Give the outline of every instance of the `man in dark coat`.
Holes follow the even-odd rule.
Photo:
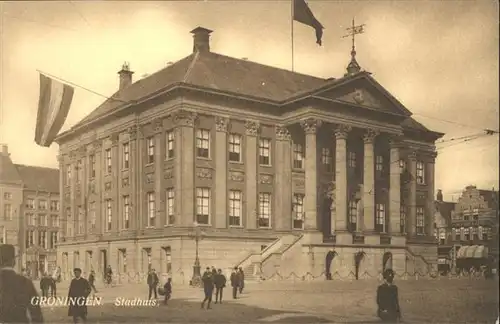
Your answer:
[[[214,282],[216,290],[215,304],[216,303],[222,303],[223,294],[223,290],[226,284],[227,279],[226,278],[222,273],[222,269],[218,269],[218,271],[214,278]]]
[[[210,305],[212,300],[213,291],[214,287],[214,279],[211,271],[209,267],[207,267],[202,277],[202,279],[204,290],[204,294],[205,296],[203,302],[202,300],[201,308],[204,309],[205,302],[207,302],[207,309],[211,309]]]
[[[97,293],[97,290],[95,286],[95,271],[93,270],[92,269],[89,275],[88,280],[88,281],[92,291],[95,293],[93,294]]]
[[[172,282],[171,284],[172,279],[170,278],[168,278],[168,279],[163,288],[164,288],[164,304],[166,305],[168,304],[168,300],[171,298],[172,290]]]
[[[52,278],[46,273],[44,273],[40,281],[40,288],[42,293],[42,297],[49,297],[49,288],[51,287],[52,283]]]
[[[88,281],[81,276],[82,270],[79,268],[75,268],[74,271],[75,278],[71,282],[68,293],[68,299],[72,298],[73,302],[70,301],[68,312],[68,316],[73,317],[73,323],[77,323],[80,317],[85,324],[87,317],[87,308],[86,303],[81,299],[87,298],[91,291],[91,289]]]
[[[149,289],[148,299],[151,299],[154,293],[154,298],[156,299],[158,298],[157,293],[157,287],[159,283],[159,279],[157,273],[156,275],[155,269],[150,269],[152,270],[148,273],[147,282]]]
[[[105,282],[107,285],[111,285],[112,283],[112,279],[113,273],[112,269],[110,265],[108,265],[105,272]]]
[[[238,288],[240,283],[239,272],[238,274],[238,269],[236,266],[231,274],[230,278],[232,289],[232,293],[233,299],[236,299],[237,297]]]
[[[244,272],[242,268],[243,267],[240,267],[238,272],[239,276],[240,283],[239,284],[239,293],[242,294],[245,284],[245,277]]]
[[[383,274],[384,279],[384,283],[378,287],[377,292],[378,317],[383,321],[387,323],[391,323],[399,321],[401,318],[401,314],[398,297],[398,290],[397,286],[393,284],[394,274],[393,269],[386,269]]]
[[[0,323],[43,323],[43,318],[40,306],[36,302],[31,302],[39,296],[31,280],[23,276],[18,274],[14,271],[15,261],[15,249],[13,245],[3,243],[0,247]]]

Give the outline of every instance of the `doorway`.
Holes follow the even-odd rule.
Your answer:
[[[107,250],[102,250],[100,251],[101,255],[101,270],[104,277],[105,275],[105,273],[108,266],[107,254]]]

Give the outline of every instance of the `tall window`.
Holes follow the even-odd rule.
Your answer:
[[[208,158],[210,157],[210,130],[198,129],[196,133],[196,151],[197,157]]]
[[[85,212],[85,207],[79,206],[78,207],[78,211],[77,228],[77,233],[80,234],[84,234],[84,222]]]
[[[47,210],[47,201],[45,200],[39,200],[38,203],[38,208],[41,210]]]
[[[107,149],[105,150],[105,154],[106,172],[107,174],[111,174],[112,170],[112,154],[111,149]]]
[[[262,165],[271,165],[271,143],[270,139],[266,139],[263,138],[259,139],[259,164]]]
[[[323,165],[325,169],[325,171],[330,172],[334,171],[333,170],[333,157],[332,150],[331,150],[328,148],[322,148],[321,159]]]
[[[452,228],[452,237],[454,241],[460,241],[460,232],[458,231],[454,228]]]
[[[6,244],[7,242],[6,232],[6,228],[4,226],[0,226],[0,244]]]
[[[303,168],[304,154],[304,146],[300,144],[294,143],[293,144],[293,168],[297,169],[301,169]]]
[[[385,232],[385,219],[386,215],[385,206],[384,204],[376,204],[376,212],[375,227],[376,231],[381,232]]]
[[[166,159],[170,159],[174,158],[175,151],[174,150],[175,138],[174,131],[168,131],[166,134]]]
[[[38,246],[45,249],[47,246],[47,242],[46,231],[42,230],[43,231],[39,231],[38,240]]]
[[[51,215],[51,226],[54,227],[59,227],[59,216],[57,215]]]
[[[357,230],[357,203],[355,200],[351,200],[349,203],[349,217],[350,229],[353,231]]]
[[[425,184],[425,176],[424,163],[421,161],[417,161],[416,166],[416,178],[417,184]]]
[[[269,193],[259,193],[259,204],[258,227],[261,228],[270,228],[271,206],[271,194]]]
[[[26,201],[26,208],[29,209],[35,209],[35,200],[31,198],[28,198]]]
[[[34,245],[34,230],[28,230],[26,234],[26,248],[30,247]]]
[[[241,217],[242,219],[242,196],[241,191],[240,191],[233,190],[229,191],[229,226],[242,226]]]
[[[58,241],[58,232],[50,232],[50,237],[49,248],[51,249],[55,249],[57,245]]]
[[[475,240],[478,239],[478,228],[476,227],[471,227],[471,240]]]
[[[384,161],[383,156],[379,155],[376,156],[375,167],[376,171],[381,172],[383,171],[383,165]]]
[[[4,199],[7,200],[11,200],[12,198],[12,194],[9,192],[4,192]]]
[[[71,185],[72,173],[71,165],[69,163],[66,167],[66,185],[69,186]]]
[[[348,166],[351,168],[355,168],[356,166],[356,153],[351,151],[349,152],[348,153]]]
[[[123,161],[123,166],[122,164],[123,169],[127,169],[129,168],[130,158],[130,148],[129,143],[125,143],[122,145]]]
[[[237,134],[229,134],[229,161],[234,162],[241,162],[241,136]]]
[[[293,210],[293,229],[303,229],[304,221],[304,195],[302,194],[294,194],[293,199],[292,206]]]
[[[90,178],[95,178],[96,174],[96,162],[95,155],[90,155],[89,158],[90,174]]]
[[[197,204],[196,221],[199,224],[207,225],[210,224],[210,188],[197,188],[196,191]]]
[[[489,233],[489,228],[485,227],[487,228],[482,228],[481,239],[484,241],[488,241],[489,237],[488,235]]]
[[[154,137],[149,137],[146,139],[147,155],[147,164],[151,164],[154,163],[155,155],[155,141]]]
[[[416,210],[416,229],[417,235],[425,235],[425,230],[424,225],[425,227],[424,211],[424,207],[417,207]]]
[[[26,213],[26,217],[28,226],[36,226],[36,222],[35,215],[32,213]]]
[[[75,176],[75,179],[76,183],[80,182],[81,178],[82,178],[81,176],[82,170],[83,172],[82,161],[80,160],[77,161]]]
[[[471,228],[468,227],[464,228],[463,232],[464,234],[464,241],[470,241],[470,229]]]
[[[54,212],[55,211],[59,211],[60,207],[60,205],[59,201],[53,200],[50,203],[50,211]]]
[[[167,225],[171,225],[175,224],[175,192],[173,188],[168,188],[166,192],[166,223]]]
[[[96,228],[96,203],[94,202],[90,202],[89,205],[90,227],[93,232]]]
[[[46,214],[40,214],[39,217],[39,226],[47,226],[47,218]]]
[[[127,196],[123,196],[123,229],[129,229],[130,227],[130,196],[126,195]]]
[[[403,204],[401,204],[400,207],[400,233],[405,234],[406,232],[406,215],[407,217],[406,206]]]
[[[147,226],[150,227],[155,227],[156,225],[156,210],[155,193],[153,192],[149,192],[148,194],[147,192],[148,214],[148,221]]]
[[[107,222],[106,229],[107,231],[111,231],[112,229],[112,201],[113,200],[110,199],[106,200],[106,218]]]
[[[5,220],[9,221],[12,220],[12,206],[9,204],[4,204],[4,220]]]

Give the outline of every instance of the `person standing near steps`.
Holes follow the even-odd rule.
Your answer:
[[[237,298],[237,294],[240,282],[239,273],[238,274],[238,269],[236,266],[231,274],[230,278],[232,289],[232,293],[233,299],[235,299]]]
[[[216,291],[215,303],[222,303],[223,294],[223,290],[226,285],[226,278],[222,273],[222,269],[218,269],[218,271],[214,278],[214,280]]]

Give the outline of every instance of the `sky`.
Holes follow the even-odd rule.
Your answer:
[[[38,70],[109,97],[118,89],[118,71],[125,60],[130,63],[136,81],[192,53],[192,29],[200,25],[214,31],[211,38],[211,51],[291,70],[292,59],[291,24],[291,1],[212,1],[157,2],[101,1],[0,2],[0,142],[8,145],[14,163],[57,167],[58,146],[54,143],[50,148],[39,147],[33,142],[39,91]],[[316,46],[314,29],[294,22],[294,69],[298,72],[326,78],[343,76],[350,57],[350,40],[342,37],[354,16],[357,24],[366,24],[365,33],[356,38],[357,59],[362,68],[372,73],[374,78],[414,113],[413,117],[430,129],[445,133],[445,143],[439,144],[436,165],[436,189],[442,189],[447,200],[455,199],[465,186],[472,185],[485,189],[498,188],[499,176],[499,134],[463,142],[457,138],[482,133],[484,129],[499,130],[499,55],[498,6],[496,1],[483,0],[477,1],[346,1],[310,0],[309,7],[325,28],[322,47]],[[75,124],[103,102],[106,98],[76,87],[72,106],[63,130]]]

